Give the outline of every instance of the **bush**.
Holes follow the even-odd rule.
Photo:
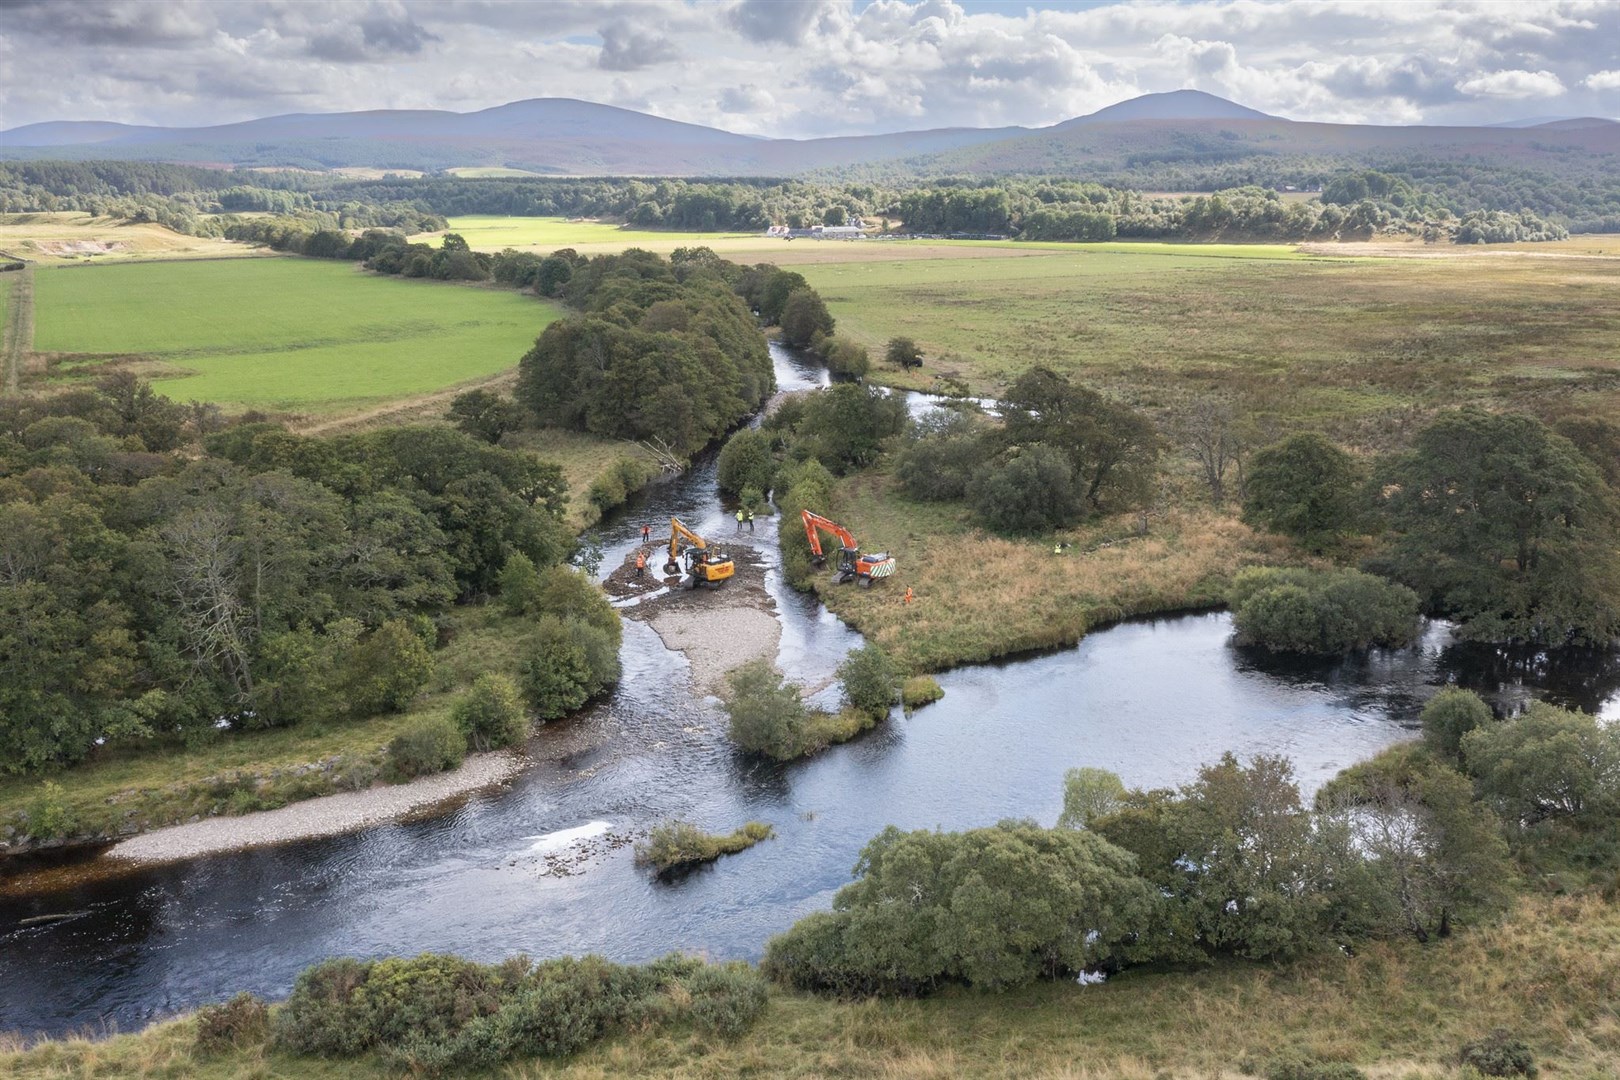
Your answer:
[[[886,362],[893,366],[905,369],[921,366],[923,354],[915,341],[907,337],[895,337],[888,341],[885,351]]]
[[[376,1039],[368,1018],[355,1015],[350,1005],[354,991],[368,976],[372,965],[352,958],[333,958],[306,969],[298,976],[292,994],[274,1017],[273,1036],[278,1047],[291,1052],[321,1056],[353,1056],[369,1048]]]
[[[748,964],[739,962],[720,966],[703,966],[684,981],[684,987],[692,998],[690,1008],[694,1026],[704,1033],[732,1039],[742,1034],[763,1014],[768,1002],[768,984],[762,975]]]
[[[265,1002],[251,993],[241,992],[225,1003],[203,1007],[198,1011],[195,1047],[200,1054],[209,1054],[244,1049],[264,1042],[269,1036],[270,1024],[269,1011]]]
[[[751,487],[762,493],[771,489],[775,467],[771,437],[758,429],[744,429],[733,435],[722,448],[717,461],[717,477],[720,490],[735,495]]]
[[[729,718],[729,736],[738,748],[784,761],[799,755],[807,714],[797,687],[786,683],[766,660],[758,659],[743,665],[728,675],[729,697],[725,703]]]
[[[903,432],[907,421],[907,410],[903,399],[877,388],[859,384],[840,383],[808,396],[795,429],[795,448],[818,460],[829,469],[840,474],[872,464],[878,458],[884,440]]]
[[[1240,641],[1280,651],[1327,655],[1376,646],[1398,647],[1411,642],[1418,627],[1418,598],[1410,589],[1355,570],[1319,571],[1279,571],[1252,569],[1241,572],[1229,595],[1234,601],[1233,617]]]
[[[1482,1039],[1461,1046],[1458,1057],[1461,1065],[1470,1067],[1487,1076],[1498,1077],[1518,1076],[1533,1077],[1537,1075],[1538,1069],[1534,1062],[1533,1054],[1524,1042],[1511,1036],[1508,1032],[1499,1029]]]
[[[486,672],[478,677],[470,689],[452,706],[452,719],[472,749],[482,751],[516,745],[524,740],[528,733],[528,723],[517,686],[510,678],[502,674]]]
[[[638,863],[655,866],[661,872],[707,863],[724,856],[745,850],[774,835],[770,825],[759,822],[749,822],[729,835],[708,834],[685,821],[674,821],[655,827],[650,833],[646,843],[636,845],[635,856]]]
[[[831,491],[834,481],[830,472],[817,461],[811,460],[782,471],[778,478],[779,494],[777,500],[782,516],[783,527],[779,528],[778,540],[781,551],[784,576],[797,588],[806,589],[814,575],[815,568],[805,534],[799,523],[801,511],[805,509],[824,514],[830,509]]]
[[[395,780],[404,780],[445,771],[460,765],[465,755],[466,737],[460,728],[448,717],[436,716],[422,719],[395,737],[388,745],[388,770]]]
[[[37,841],[49,841],[69,836],[77,827],[77,817],[67,802],[64,790],[57,782],[48,780],[43,783],[29,805],[27,816],[27,833]]]
[[[885,718],[894,704],[897,676],[891,663],[882,649],[874,644],[869,643],[859,649],[852,650],[837,670],[838,677],[842,680],[846,697],[852,706],[877,719]]]
[[[384,623],[351,650],[343,683],[353,715],[364,717],[386,712],[401,712],[431,679],[434,667],[433,655],[412,622],[395,618]]]
[[[894,473],[902,489],[913,498],[932,501],[954,500],[964,498],[975,471],[984,462],[985,450],[982,440],[974,434],[972,422],[959,413],[951,412],[948,420],[926,425],[920,423],[913,428],[914,434],[894,455]]]
[[[623,504],[629,496],[643,487],[658,475],[658,471],[651,463],[640,457],[621,456],[604,472],[593,481],[587,491],[587,500],[601,513]]]
[[[1321,435],[1313,432],[1296,436],[1255,453],[1245,487],[1243,519],[1246,523],[1291,537],[1312,550],[1321,550],[1337,541],[1354,528],[1358,517],[1355,494],[1359,476],[1353,459]]]
[[[563,618],[547,614],[539,622],[532,651],[521,667],[520,676],[524,695],[541,720],[556,719],[575,711],[606,687],[617,681],[620,673],[615,636],[601,626],[577,617]]]
[[[796,289],[789,293],[782,307],[779,322],[784,342],[790,346],[803,347],[811,345],[817,337],[832,334],[836,322],[828,311],[824,302],[813,289],[805,287]]]
[[[865,376],[870,368],[869,354],[866,347],[850,339],[834,335],[822,338],[815,343],[815,350],[834,376],[857,380]]]
[[[1463,737],[1471,731],[1484,727],[1495,719],[1490,707],[1477,693],[1454,687],[1444,687],[1427,702],[1420,716],[1424,743],[1439,759],[1458,766],[1462,761],[1461,745]]]
[[[939,700],[944,696],[944,692],[935,679],[930,676],[923,675],[906,678],[901,687],[902,703],[905,709],[912,710]]]
[[[1263,1075],[1265,1080],[1366,1080],[1365,1073],[1353,1065],[1343,1062],[1325,1062],[1306,1054],[1295,1051],[1283,1053],[1272,1058],[1266,1065]]]
[[[1089,827],[1092,822],[1118,810],[1125,800],[1126,789],[1121,779],[1114,773],[1095,767],[1081,767],[1067,770],[1064,777],[1064,796],[1063,809],[1058,820],[1058,827],[1075,828]]]
[[[1037,533],[1071,524],[1081,516],[1081,502],[1076,492],[1073,471],[1065,455],[1052,447],[1038,444],[1024,447],[1010,456],[981,466],[974,473],[967,486],[967,496],[979,518],[991,528],[1011,533],[1028,534]]]

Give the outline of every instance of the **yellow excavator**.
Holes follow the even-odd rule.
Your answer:
[[[717,587],[733,576],[735,569],[732,559],[710,551],[706,541],[687,527],[677,517],[670,517],[671,532],[668,549],[668,560],[663,568],[666,575],[686,574],[688,587],[695,589],[701,581]]]

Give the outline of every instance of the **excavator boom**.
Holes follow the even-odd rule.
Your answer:
[[[846,528],[822,516],[804,509],[801,514],[811,550],[818,565],[824,564],[825,558],[819,535],[821,531],[826,531],[838,539],[841,545],[838,568],[839,579],[842,583],[854,580],[864,587],[869,587],[872,581],[892,575],[897,567],[894,558],[886,553],[862,554],[855,538]]]

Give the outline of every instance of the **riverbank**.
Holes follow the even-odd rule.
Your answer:
[[[607,1076],[680,1078],[873,1076],[945,1080],[959,1076],[1083,1078],[1087,1080],[1232,1080],[1262,1070],[1274,1055],[1294,1051],[1360,1067],[1371,1080],[1463,1080],[1457,1048],[1498,1028],[1527,1043],[1544,1075],[1579,1080],[1608,1078],[1620,1047],[1620,907],[1597,898],[1527,898],[1499,925],[1470,929],[1424,947],[1409,941],[1372,944],[1351,957],[1336,953],[1278,967],[1229,962],[1194,971],[1128,973],[1099,986],[1047,983],[1001,995],[953,989],[922,1000],[834,1000],[774,991],[764,1017],[739,1038],[723,1039],[680,1028],[614,1038],[561,1063],[526,1062],[473,1076],[546,1076],[577,1080]],[[68,1039],[0,1053],[0,1073],[18,1080],[44,1080],[93,1075],[145,1080],[181,1075],[201,1080],[399,1076],[399,1071],[374,1058],[332,1061],[285,1055],[258,1042],[207,1056],[195,1051],[195,1021],[184,1019],[108,1039]]]
[[[898,559],[894,577],[868,590],[838,584],[820,572],[811,581],[816,595],[844,621],[884,648],[901,668],[910,673],[938,672],[960,665],[1075,644],[1091,630],[1126,618],[1220,606],[1230,577],[1243,567],[1297,561],[1286,540],[1254,532],[1232,516],[1205,509],[1172,509],[1143,516],[1130,514],[1093,522],[1037,539],[1008,539],[973,526],[969,511],[959,504],[921,503],[905,498],[884,470],[871,470],[841,479],[834,490],[832,516],[850,528],[869,550],[887,550]],[[910,586],[912,603],[901,600]]]
[[[409,815],[494,786],[521,772],[526,763],[522,756],[509,750],[470,755],[459,767],[447,772],[418,778],[407,783],[319,797],[275,809],[234,817],[213,818],[160,829],[116,843],[104,857],[141,863],[165,862],[297,840],[307,840],[352,832]]]

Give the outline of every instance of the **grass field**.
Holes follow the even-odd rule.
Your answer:
[[[78,369],[73,357],[130,357],[170,398],[312,413],[341,411],[437,391],[459,383],[486,378],[514,366],[544,326],[560,314],[553,305],[508,291],[373,276],[346,264],[302,259],[252,259],[221,261],[179,261],[110,266],[41,269],[36,276],[35,350],[63,358],[53,369],[58,376]]]
[[[84,263],[121,262],[138,259],[250,257],[267,254],[263,250],[221,239],[186,236],[152,223],[132,224],[77,212],[39,213],[0,215],[0,253],[44,265]]]
[[[1334,954],[1285,968],[1226,963],[1191,972],[1132,972],[1096,987],[1048,983],[1002,995],[951,991],[918,1001],[841,1001],[778,993],[755,1028],[731,1041],[668,1028],[620,1036],[564,1062],[519,1062],[473,1076],[602,1080],[611,1077],[661,1077],[683,1080],[766,1077],[806,1080],[837,1077],[932,1080],[979,1077],[1079,1080],[1237,1080],[1289,1048],[1362,1067],[1370,1080],[1464,1080],[1455,1058],[1460,1045],[1501,1027],[1527,1043],[1547,1080],[1612,1080],[1620,1046],[1620,908],[1590,898],[1526,901],[1502,925],[1465,931],[1425,947],[1409,942],[1370,945],[1351,957]],[[207,1057],[193,1051],[194,1023],[184,1020],[104,1041],[74,1040],[0,1056],[0,1073],[22,1080],[197,1078],[201,1080],[380,1078],[401,1075],[375,1059],[327,1060],[272,1054],[261,1044]]]

